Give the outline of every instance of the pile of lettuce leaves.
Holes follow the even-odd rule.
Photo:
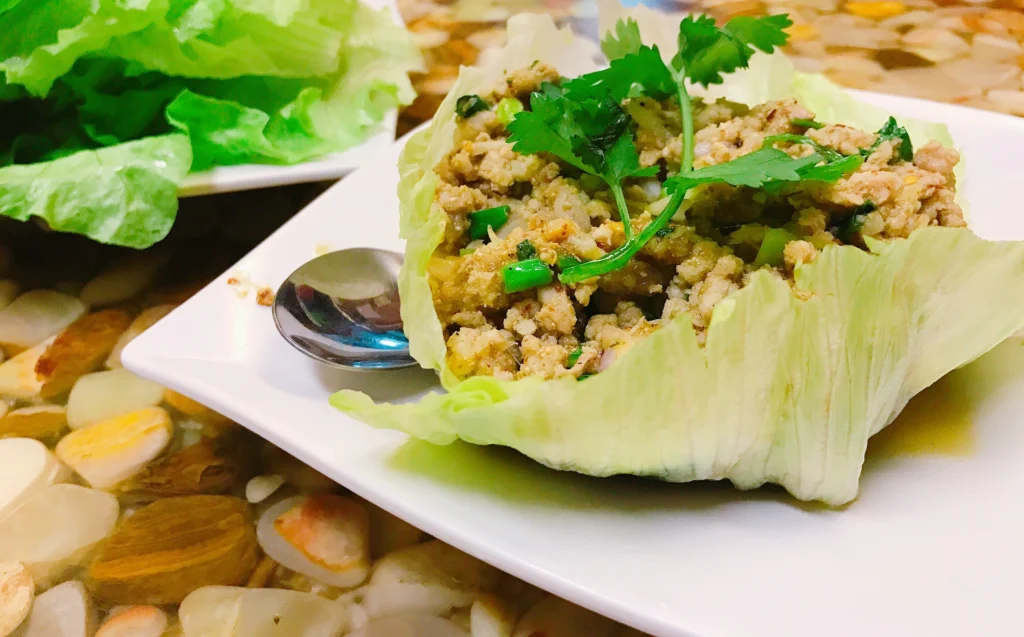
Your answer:
[[[177,215],[177,187],[187,173],[240,164],[295,164],[349,148],[363,141],[390,111],[415,97],[407,73],[421,66],[421,57],[410,37],[386,9],[376,11],[355,0],[0,0],[0,215],[23,221],[36,216],[53,230],[82,234],[99,242],[142,249],[164,238]]]
[[[446,345],[427,279],[427,263],[444,236],[446,215],[433,201],[439,179],[433,169],[454,146],[457,96],[488,93],[508,70],[523,68],[538,60],[551,64],[567,77],[596,70],[591,49],[543,16],[519,15],[509,22],[509,46],[485,67],[465,70],[431,125],[410,139],[399,162],[401,233],[407,244],[400,286],[404,326],[414,356],[424,368],[438,370],[445,393],[431,393],[415,403],[377,404],[367,395],[346,389],[330,397],[334,407],[377,428],[395,429],[442,446],[460,439],[476,444],[509,446],[548,466],[598,476],[633,474],[671,481],[728,480],[743,490],[776,483],[798,498],[839,506],[856,498],[869,438],[891,423],[913,397],[951,371],[978,358],[1024,326],[1024,242],[987,242],[967,228],[923,227],[904,240],[868,242],[868,251],[852,246],[831,246],[795,272],[795,286],[810,293],[801,301],[785,281],[762,271],[716,307],[704,347],[699,346],[690,320],[684,315],[659,329],[602,372],[581,382],[573,378],[502,381],[485,375],[459,380],[446,366]],[[755,54],[749,64],[710,88],[692,87],[691,92],[753,105],[775,99],[796,98],[822,121],[877,131],[890,114],[858,100],[820,76],[797,72],[783,54]],[[663,55],[676,49],[677,23],[642,8],[633,11],[645,43],[657,43]],[[934,140],[954,146],[946,126],[899,117],[916,146]],[[957,172],[961,206],[964,181],[963,160]]]

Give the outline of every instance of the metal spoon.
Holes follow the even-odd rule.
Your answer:
[[[308,356],[332,366],[355,370],[376,370],[402,368],[417,365],[409,352],[409,343],[402,330],[397,278],[402,262],[402,255],[387,251],[367,248],[353,248],[328,253],[307,262],[290,275],[278,290],[273,307],[274,320],[279,332],[293,346]]]

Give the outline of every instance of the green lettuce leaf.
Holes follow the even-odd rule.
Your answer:
[[[330,398],[333,406],[376,427],[396,429],[440,445],[460,439],[476,444],[510,446],[548,466],[599,476],[634,473],[679,482],[725,478],[744,489],[777,482],[798,498],[840,505],[855,499],[868,439],[891,422],[912,397],[950,371],[978,357],[1024,326],[1024,243],[985,242],[966,229],[925,228],[904,241],[870,243],[871,254],[853,247],[828,246],[813,263],[797,268],[796,286],[811,293],[809,300],[799,301],[785,282],[762,272],[716,308],[704,348],[699,348],[690,320],[681,317],[641,342],[602,373],[579,383],[575,379],[499,381],[489,376],[459,381],[445,366],[445,345],[426,277],[426,262],[443,237],[444,211],[431,203],[438,179],[431,169],[453,145],[454,100],[462,94],[483,94],[500,71],[537,59],[550,62],[568,76],[574,72],[560,66],[572,50],[547,17],[515,17],[510,23],[509,48],[486,68],[465,70],[431,126],[411,138],[400,160],[401,233],[408,245],[400,282],[403,319],[414,357],[425,367],[439,371],[446,394],[431,394],[415,404],[376,404],[361,392],[341,391]],[[840,90],[820,92],[825,81],[790,72],[775,73],[781,84],[754,88],[728,81],[720,89],[732,95],[791,96],[808,103],[822,121],[857,121],[874,113]],[[950,139],[944,128],[900,118],[918,138]]]
[[[90,168],[60,177],[60,192],[69,192],[75,175],[95,175],[105,166],[107,170],[95,180],[119,184],[128,172],[135,176],[109,191],[102,204],[89,207],[90,213],[71,217],[67,211],[44,209],[51,205],[36,197],[26,201],[5,200],[0,215],[21,218],[32,215],[65,221],[55,224],[68,231],[82,231],[99,240],[137,244],[144,236],[159,241],[158,228],[168,229],[177,204],[162,195],[163,181],[190,167],[194,171],[239,164],[295,164],[359,145],[398,106],[411,103],[415,95],[407,73],[422,68],[421,55],[406,31],[396,24],[387,10],[374,10],[354,0],[0,0],[0,169],[14,184],[34,170],[51,175],[51,162],[86,153],[68,165]],[[184,151],[166,170],[151,170],[140,159],[150,147],[159,155],[171,147]],[[171,146],[165,140],[114,150],[119,145],[177,133]],[[161,206],[148,221],[136,208],[143,200]],[[133,211],[104,221],[100,212]],[[92,192],[93,184],[80,184],[81,193]],[[118,157],[132,160],[126,165],[113,163]]]
[[[82,151],[48,162],[0,167],[0,214],[22,221],[36,216],[54,230],[81,234],[103,243],[134,248],[144,248],[163,238],[171,228],[177,211],[177,189],[181,179],[187,174],[191,160],[191,152],[187,137],[180,134],[149,138],[92,151]]]

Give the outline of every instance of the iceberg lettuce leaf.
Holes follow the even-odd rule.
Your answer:
[[[455,441],[510,446],[548,466],[600,476],[631,473],[674,481],[728,479],[742,489],[777,482],[798,498],[840,505],[855,499],[868,438],[889,424],[913,396],[949,372],[983,354],[1024,326],[1024,243],[984,241],[967,229],[924,228],[903,241],[870,243],[871,253],[852,247],[828,246],[813,263],[797,267],[796,286],[809,296],[801,301],[785,281],[757,272],[748,285],[718,304],[702,349],[686,316],[679,318],[634,347],[607,370],[585,381],[523,379],[509,382],[481,376],[459,381],[445,366],[445,345],[426,277],[426,261],[443,236],[444,212],[431,203],[438,179],[431,169],[454,145],[454,100],[462,94],[483,94],[502,70],[540,59],[570,75],[564,55],[574,53],[548,18],[523,15],[510,21],[509,47],[485,68],[465,70],[431,126],[411,138],[400,160],[401,229],[408,246],[400,283],[404,325],[417,361],[439,372],[447,394],[432,394],[416,404],[377,404],[359,392],[341,391],[330,398],[335,407],[376,427],[396,429],[440,445]],[[734,101],[758,102],[776,97],[796,97],[822,119],[871,127],[879,113],[819,78],[796,73],[785,59],[758,67],[715,88]],[[931,139],[950,142],[946,127],[901,118],[918,144]]]

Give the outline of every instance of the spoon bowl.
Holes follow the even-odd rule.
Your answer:
[[[328,253],[307,262],[294,271],[281,285],[275,298],[273,313],[277,329],[287,342],[306,355],[331,366],[359,371],[406,368],[417,364],[409,352],[408,340],[403,333],[397,279],[403,256],[394,252],[368,248],[353,248]]]

